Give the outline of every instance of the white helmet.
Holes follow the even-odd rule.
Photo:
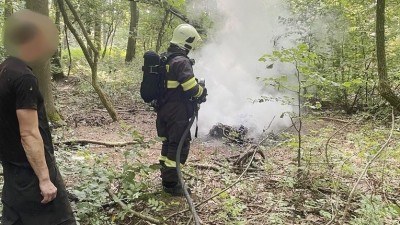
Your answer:
[[[196,47],[197,44],[201,41],[201,37],[197,31],[192,25],[188,24],[181,24],[174,30],[173,37],[171,41],[171,43],[176,45],[179,47],[190,51],[191,50]]]

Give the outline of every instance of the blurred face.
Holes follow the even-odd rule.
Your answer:
[[[12,15],[9,25],[11,30],[15,32],[8,37],[15,40],[9,40],[12,46],[12,54],[30,64],[40,63],[49,60],[56,50],[58,45],[58,32],[54,23],[47,17],[28,10],[22,10]]]
[[[38,33],[30,40],[25,43],[20,45],[19,48],[18,58],[19,57],[29,63],[37,63],[44,62],[49,59],[54,52],[50,46],[48,42],[43,36],[41,33]]]

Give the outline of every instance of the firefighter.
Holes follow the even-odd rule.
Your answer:
[[[183,191],[177,175],[176,164],[176,155],[178,146],[183,134],[189,123],[190,118],[192,117],[198,104],[205,102],[207,94],[207,89],[198,84],[193,72],[193,61],[186,57],[189,53],[202,39],[194,27],[188,24],[180,24],[174,31],[167,54],[179,54],[170,60],[167,65],[166,84],[166,90],[161,96],[157,113],[157,119],[156,123],[158,135],[163,141],[161,155],[160,159],[162,184],[165,192],[175,196],[183,196]],[[181,154],[181,164],[185,164],[188,157],[190,146],[191,137],[190,133],[184,143]]]

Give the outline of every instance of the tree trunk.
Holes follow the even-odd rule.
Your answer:
[[[12,15],[13,11],[13,1],[11,0],[5,0],[4,11],[4,19],[6,19]]]
[[[47,0],[25,0],[26,4],[26,8],[35,12],[40,13],[44,15],[49,16],[49,1]]]
[[[111,38],[110,46],[109,51],[109,52],[110,57],[112,52],[114,40],[116,34],[118,23],[115,23],[115,25],[113,29],[113,32]]]
[[[390,81],[388,77],[387,69],[386,64],[386,59],[385,36],[385,0],[377,0],[376,19],[376,36],[377,58],[378,65],[379,87],[379,91],[382,97],[390,103],[396,110],[400,111],[400,98],[395,94],[391,88]]]
[[[61,41],[57,50],[54,55],[53,55],[51,60],[52,76],[54,81],[62,81],[65,77],[65,75],[62,68],[61,59]],[[57,2],[55,2],[53,3],[55,10],[55,23],[57,27],[59,35],[61,34],[61,27],[60,22],[61,16]]]
[[[86,31],[85,27],[83,23],[75,9],[69,0],[58,0],[60,11],[64,19],[64,22],[75,38],[82,50],[87,61],[91,69],[92,77],[92,85],[94,89],[98,95],[102,103],[106,109],[113,121],[118,121],[118,116],[114,108],[112,103],[107,96],[103,91],[98,83],[98,75],[97,77],[99,54],[99,47],[98,42],[101,46],[101,26],[99,31],[98,25],[96,30],[100,33],[100,38],[95,40],[94,44],[89,35]],[[68,6],[68,7],[72,13],[74,20],[77,22],[87,44],[87,46],[69,19],[68,15],[64,6],[64,1]],[[90,48],[92,52],[92,56],[90,55],[89,50]],[[99,37],[99,35],[95,36]]]
[[[94,58],[94,64],[92,68],[91,67],[92,77],[92,85],[95,91],[98,95],[102,103],[113,120],[114,121],[118,121],[118,117],[117,113],[114,108],[112,103],[108,97],[104,92],[100,86],[98,82],[98,68],[99,52],[94,52],[93,50]]]
[[[90,27],[93,25],[90,23],[88,24],[86,24],[87,30],[88,35],[92,36],[92,31]],[[88,43],[87,46],[88,52],[91,58],[92,56],[93,58],[93,53],[92,49],[89,45]]]
[[[137,2],[131,0],[130,5],[130,11],[131,15],[130,22],[129,34],[125,61],[127,62],[131,62],[136,55],[136,45],[137,33],[139,18],[139,12],[137,6]]]
[[[170,15],[169,11],[166,10],[165,13],[164,18],[163,18],[159,33],[158,34],[156,49],[156,52],[159,52],[162,46],[162,42],[165,32],[165,28],[167,24],[169,15]]]
[[[104,38],[104,47],[102,55],[102,57],[100,58],[104,59],[106,54],[109,42],[111,37],[113,33],[114,25],[114,18],[112,18],[112,20],[108,27],[108,31],[105,31],[107,29],[104,29],[104,33],[103,32]]]
[[[63,123],[62,119],[60,115],[57,111],[54,102],[54,98],[52,92],[51,73],[50,64],[50,60],[42,64],[33,66],[33,73],[37,76],[39,84],[39,89],[44,98],[45,107],[50,121],[54,123],[61,124]],[[26,8],[36,12],[44,15],[49,16],[49,4],[48,0],[25,0],[26,4]]]
[[[55,23],[57,27],[57,29],[59,33],[60,38],[58,39],[61,39],[62,30],[61,21],[61,13],[59,9],[58,5],[56,1],[54,1],[53,4],[55,11]],[[61,55],[62,47],[61,40],[59,43],[57,55],[60,59],[62,55],[62,53]]]
[[[94,32],[94,39],[95,45],[97,49],[98,53],[99,52],[101,51],[102,43],[102,34],[102,25],[100,20],[99,20],[101,17],[100,15],[99,19],[95,21]]]

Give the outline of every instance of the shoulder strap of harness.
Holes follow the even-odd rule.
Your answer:
[[[186,54],[178,52],[173,52],[175,53],[170,52],[166,52],[166,53],[161,54],[161,64],[165,65],[174,58],[178,56],[182,56],[186,58],[188,58]]]

